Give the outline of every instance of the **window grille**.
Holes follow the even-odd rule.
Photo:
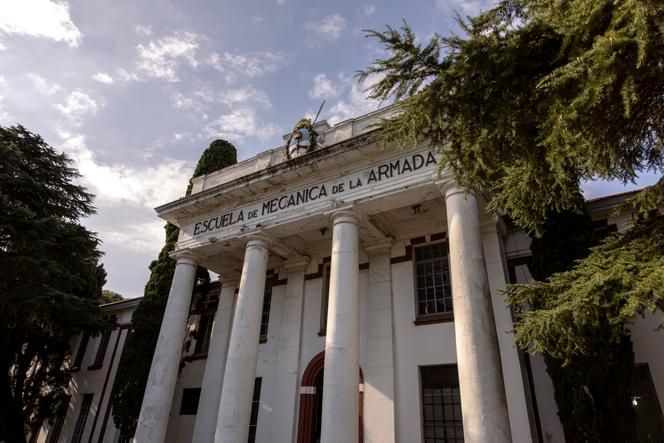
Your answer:
[[[95,359],[92,365],[87,369],[98,369],[102,367],[104,359],[108,346],[112,330],[109,329],[104,331],[101,336]]]
[[[459,385],[456,365],[425,366],[420,368],[421,383],[422,418],[424,439],[424,443],[455,442],[464,442]]]
[[[92,402],[93,398],[93,394],[83,394],[83,397],[80,411],[75,426],[73,434],[72,433],[71,443],[80,443],[82,439],[85,426],[88,417]]]
[[[325,263],[323,269],[323,283],[321,303],[320,330],[323,334],[326,330],[328,311],[329,298],[330,276],[330,263]]]
[[[262,380],[261,378],[256,378],[255,381],[253,393],[251,413],[248,439],[248,443],[254,443],[256,438],[257,425],[258,419],[260,400],[260,395]]]
[[[417,312],[418,316],[423,316],[453,312],[452,295],[450,277],[447,243],[442,242],[418,247],[414,249],[415,259],[416,288],[417,304]]]
[[[214,320],[214,312],[207,312],[200,315],[198,330],[195,348],[194,352],[197,354],[202,353],[208,353],[209,348]]]
[[[266,339],[267,337],[269,321],[271,303],[272,289],[272,278],[266,278],[264,294],[264,298],[262,310],[261,321],[260,335],[261,339]]]

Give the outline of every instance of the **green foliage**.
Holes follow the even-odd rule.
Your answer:
[[[558,413],[565,432],[566,440],[570,442],[628,440],[632,429],[634,413],[631,403],[632,380],[634,371],[634,359],[631,340],[624,329],[619,341],[614,340],[605,318],[592,328],[592,355],[579,355],[566,362],[545,353],[545,361],[554,386]],[[590,216],[586,211],[580,212],[565,211],[561,213],[550,213],[543,227],[542,237],[532,239],[531,248],[532,255],[528,267],[535,280],[543,281],[557,273],[568,271],[576,261],[585,258],[597,241]],[[529,307],[535,310],[542,309],[541,300],[549,300],[549,294],[544,294]],[[622,381],[617,386],[615,380]]]
[[[663,171],[662,140],[664,124],[664,35],[664,3],[654,0],[505,0],[492,10],[460,23],[466,36],[435,37],[423,48],[405,23],[401,29],[388,28],[385,32],[367,31],[393,55],[358,73],[361,81],[374,73],[384,76],[372,89],[372,97],[381,99],[402,98],[400,115],[381,123],[387,140],[398,140],[405,144],[414,141],[430,141],[442,156],[442,167],[452,172],[459,183],[494,193],[491,209],[505,211],[520,225],[539,234],[549,212],[578,209],[577,189],[580,180],[605,179],[634,180],[643,168]]]
[[[79,224],[79,218],[93,214],[92,197],[83,187],[71,183],[80,177],[65,155],[56,153],[41,137],[20,126],[0,128],[0,250],[0,418],[0,440],[17,442],[24,441],[26,433],[33,432],[43,420],[52,417],[57,412],[70,378],[65,365],[70,353],[69,339],[81,331],[97,332],[105,326],[96,316],[106,273],[99,262],[98,239]]]
[[[111,303],[123,300],[124,298],[123,296],[113,291],[112,291],[104,289],[101,292],[101,298],[100,303],[103,304]]]
[[[548,217],[542,228],[542,236],[533,238],[530,247],[532,255],[528,264],[529,271],[535,280],[543,281],[553,274],[568,270],[576,260],[585,258],[589,252],[589,248],[595,244],[596,240],[593,231],[592,219],[586,210],[580,212],[572,211],[550,212]]]
[[[224,140],[218,139],[213,141],[201,156],[193,173],[192,179],[203,175],[211,173],[237,163],[237,155],[236,148],[230,143]],[[186,191],[186,195],[190,195],[192,186],[191,181]]]
[[[609,337],[615,342],[620,342],[625,333],[625,327],[641,312],[664,307],[664,215],[658,214],[637,223],[629,230],[610,236],[599,245],[591,249],[590,255],[585,259],[577,262],[571,270],[553,275],[545,282],[535,281],[525,284],[509,286],[507,292],[509,302],[513,305],[520,320],[516,330],[516,340],[521,347],[547,354],[568,363],[578,355],[593,355],[594,331],[605,326],[609,328]],[[536,310],[528,310],[525,306],[537,306]]]
[[[132,437],[136,428],[146,384],[163,317],[175,269],[175,261],[168,256],[175,248],[180,230],[168,222],[165,227],[166,241],[157,259],[150,264],[150,277],[145,287],[144,296],[132,317],[133,331],[129,337],[121,358],[113,390],[113,417],[116,424],[121,430],[123,436]],[[202,154],[195,169],[192,179],[237,163],[236,148],[225,140],[214,140]],[[203,291],[209,282],[209,274],[204,268],[198,267],[194,292]],[[186,194],[190,194],[192,185],[190,181]]]

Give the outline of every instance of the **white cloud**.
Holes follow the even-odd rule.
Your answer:
[[[145,45],[138,45],[137,50],[139,57],[136,70],[148,77],[156,78],[160,78],[170,82],[180,81],[177,74],[177,69],[183,61],[194,68],[198,65],[196,54],[201,38],[197,33],[177,31],[173,35],[154,40]]]
[[[61,89],[60,85],[45,78],[37,74],[32,73],[28,73],[28,77],[30,78],[37,90],[46,95],[51,95],[55,93]]]
[[[198,103],[190,97],[188,97],[183,94],[179,92],[175,92],[172,96],[174,106],[179,109],[198,109]]]
[[[82,34],[78,28],[72,21],[69,14],[69,7],[67,3],[48,0],[2,0],[0,4],[0,32],[4,33],[48,38],[53,40],[66,42],[71,47],[77,47],[81,42]]]
[[[317,74],[314,78],[314,83],[312,87],[309,91],[310,98],[315,99],[328,99],[336,97],[339,95],[338,87],[333,84],[327,77],[325,74]]]
[[[337,123],[346,119],[356,117],[378,109],[380,106],[380,101],[367,98],[369,94],[368,88],[380,80],[382,76],[378,74],[373,74],[360,85],[353,77],[341,77],[341,83],[343,90],[343,98],[336,102],[330,110],[328,120],[333,124]]]
[[[183,109],[192,109],[201,112],[205,111],[212,104],[219,103],[227,105],[232,109],[242,105],[253,105],[263,109],[271,109],[271,103],[269,98],[265,92],[250,86],[228,89],[223,89],[216,92],[206,87],[204,87],[188,95],[176,91],[172,96],[173,103],[176,108]]]
[[[269,98],[265,92],[252,87],[240,87],[242,88],[237,88],[222,90],[217,97],[220,102],[231,106],[249,104],[254,104],[263,109],[271,109],[271,103]]]
[[[135,31],[138,35],[145,36],[149,36],[153,34],[152,30],[151,25],[140,25],[140,24],[135,26]]]
[[[210,137],[218,137],[227,138],[233,140],[244,140],[250,137],[254,137],[260,140],[266,140],[280,133],[278,129],[274,124],[259,121],[253,108],[242,106],[232,110],[231,113],[223,114],[214,121],[208,124],[205,129],[205,133]]]
[[[363,8],[364,15],[366,16],[370,16],[374,14],[376,10],[376,6],[372,4],[365,4]]]
[[[99,163],[91,149],[87,148],[85,135],[60,130],[59,134],[63,141],[61,148],[73,159],[85,185],[97,198],[98,204],[126,204],[143,207],[153,207],[176,199],[182,196],[193,170],[186,162],[172,159],[164,159],[161,163],[154,166],[137,167],[122,164],[104,165]]]
[[[281,53],[266,51],[256,51],[258,52],[240,53],[225,53],[221,55],[214,53],[209,57],[209,64],[222,72],[230,70],[234,70],[237,74],[252,77],[258,77],[276,70],[286,62],[285,57]]]
[[[481,12],[486,11],[496,5],[497,1],[495,0],[436,0],[435,5],[436,3],[437,8],[446,13],[451,13],[455,11],[463,15],[473,16],[477,15]]]
[[[156,254],[163,246],[164,242],[164,221],[159,219],[151,222],[134,223],[111,226],[96,227],[98,234],[103,243],[103,249],[111,245],[115,245],[138,252],[151,252]]]
[[[325,17],[319,22],[308,24],[307,28],[322,37],[329,40],[333,40],[339,37],[342,32],[346,29],[346,20],[338,14],[334,14]]]
[[[93,79],[105,84],[113,84],[114,82],[113,78],[107,73],[103,72],[98,72],[100,73],[96,73],[93,77]]]
[[[65,100],[64,103],[57,104],[53,106],[68,118],[71,123],[77,126],[82,124],[84,116],[88,114],[95,114],[99,108],[99,104],[94,99],[84,92],[76,88]]]
[[[7,83],[4,77],[0,74],[0,123],[6,123],[10,118],[3,104],[3,100],[4,96],[7,90]]]

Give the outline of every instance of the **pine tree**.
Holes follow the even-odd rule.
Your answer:
[[[634,181],[642,170],[664,171],[664,3],[657,0],[502,0],[495,8],[477,16],[458,20],[464,35],[435,36],[425,45],[419,44],[408,25],[383,31],[366,31],[391,54],[358,73],[360,81],[377,74],[381,79],[371,89],[372,98],[384,100],[393,97],[400,101],[400,113],[380,125],[384,138],[404,144],[431,143],[441,156],[441,167],[451,172],[458,183],[493,195],[489,208],[497,213],[505,213],[537,238],[546,232],[547,222],[562,213],[581,212],[578,190],[581,181],[598,179]],[[626,206],[641,220],[626,232],[609,238],[573,265],[565,262],[572,257],[558,257],[560,267],[539,274],[544,281],[508,287],[508,298],[519,314],[515,327],[517,342],[524,349],[545,354],[556,386],[561,418],[573,442],[617,437],[629,421],[623,394],[613,411],[606,410],[589,413],[585,389],[569,394],[571,386],[593,386],[609,379],[612,370],[628,385],[633,356],[627,325],[643,310],[664,306],[664,258],[663,217],[656,212],[664,206],[664,178],[642,192]],[[603,368],[595,362],[615,362],[615,368]],[[598,390],[596,401],[612,401]],[[596,380],[568,375],[576,371]]]
[[[157,259],[150,264],[150,277],[145,287],[144,296],[132,317],[132,331],[128,339],[120,361],[113,390],[113,417],[116,424],[121,430],[123,436],[130,437],[135,432],[152,359],[156,345],[175,268],[175,262],[168,254],[174,250],[180,230],[169,222],[165,226],[166,241]],[[202,154],[196,166],[192,179],[221,169],[237,163],[236,149],[232,144],[224,140],[214,140]],[[200,266],[197,270],[194,293],[205,291],[209,281],[209,273]],[[190,181],[185,195],[191,194],[192,185]]]
[[[56,153],[42,138],[20,126],[0,127],[0,252],[0,441],[25,442],[25,435],[36,431],[44,420],[55,417],[71,377],[65,366],[70,354],[70,338],[82,331],[97,333],[105,326],[96,315],[106,274],[99,260],[102,253],[97,249],[99,242],[92,233],[79,224],[79,218],[93,213],[92,196],[80,186],[73,183],[79,176],[66,155]]]

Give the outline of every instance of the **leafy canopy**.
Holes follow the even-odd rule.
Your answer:
[[[379,60],[358,74],[360,81],[377,74],[383,78],[370,89],[372,98],[401,100],[401,114],[382,122],[383,133],[389,139],[403,142],[430,140],[442,156],[442,167],[449,169],[460,184],[494,193],[491,209],[505,211],[520,225],[539,234],[548,213],[578,208],[577,192],[580,180],[617,179],[626,182],[635,180],[641,170],[663,171],[662,139],[664,122],[664,3],[657,0],[504,0],[493,9],[476,17],[458,21],[465,35],[445,37],[436,34],[426,45],[420,45],[406,23],[399,29],[389,26],[385,32],[367,31],[368,35],[383,45],[392,56]]]
[[[34,432],[44,419],[52,418],[63,400],[70,377],[65,365],[70,353],[70,338],[81,331],[96,332],[105,326],[96,316],[106,273],[99,263],[100,253],[96,236],[79,224],[79,219],[93,213],[92,196],[74,182],[79,176],[67,156],[58,153],[39,136],[20,126],[0,128],[0,250],[0,414],[3,425],[0,429],[0,440],[24,441],[26,433]]]

